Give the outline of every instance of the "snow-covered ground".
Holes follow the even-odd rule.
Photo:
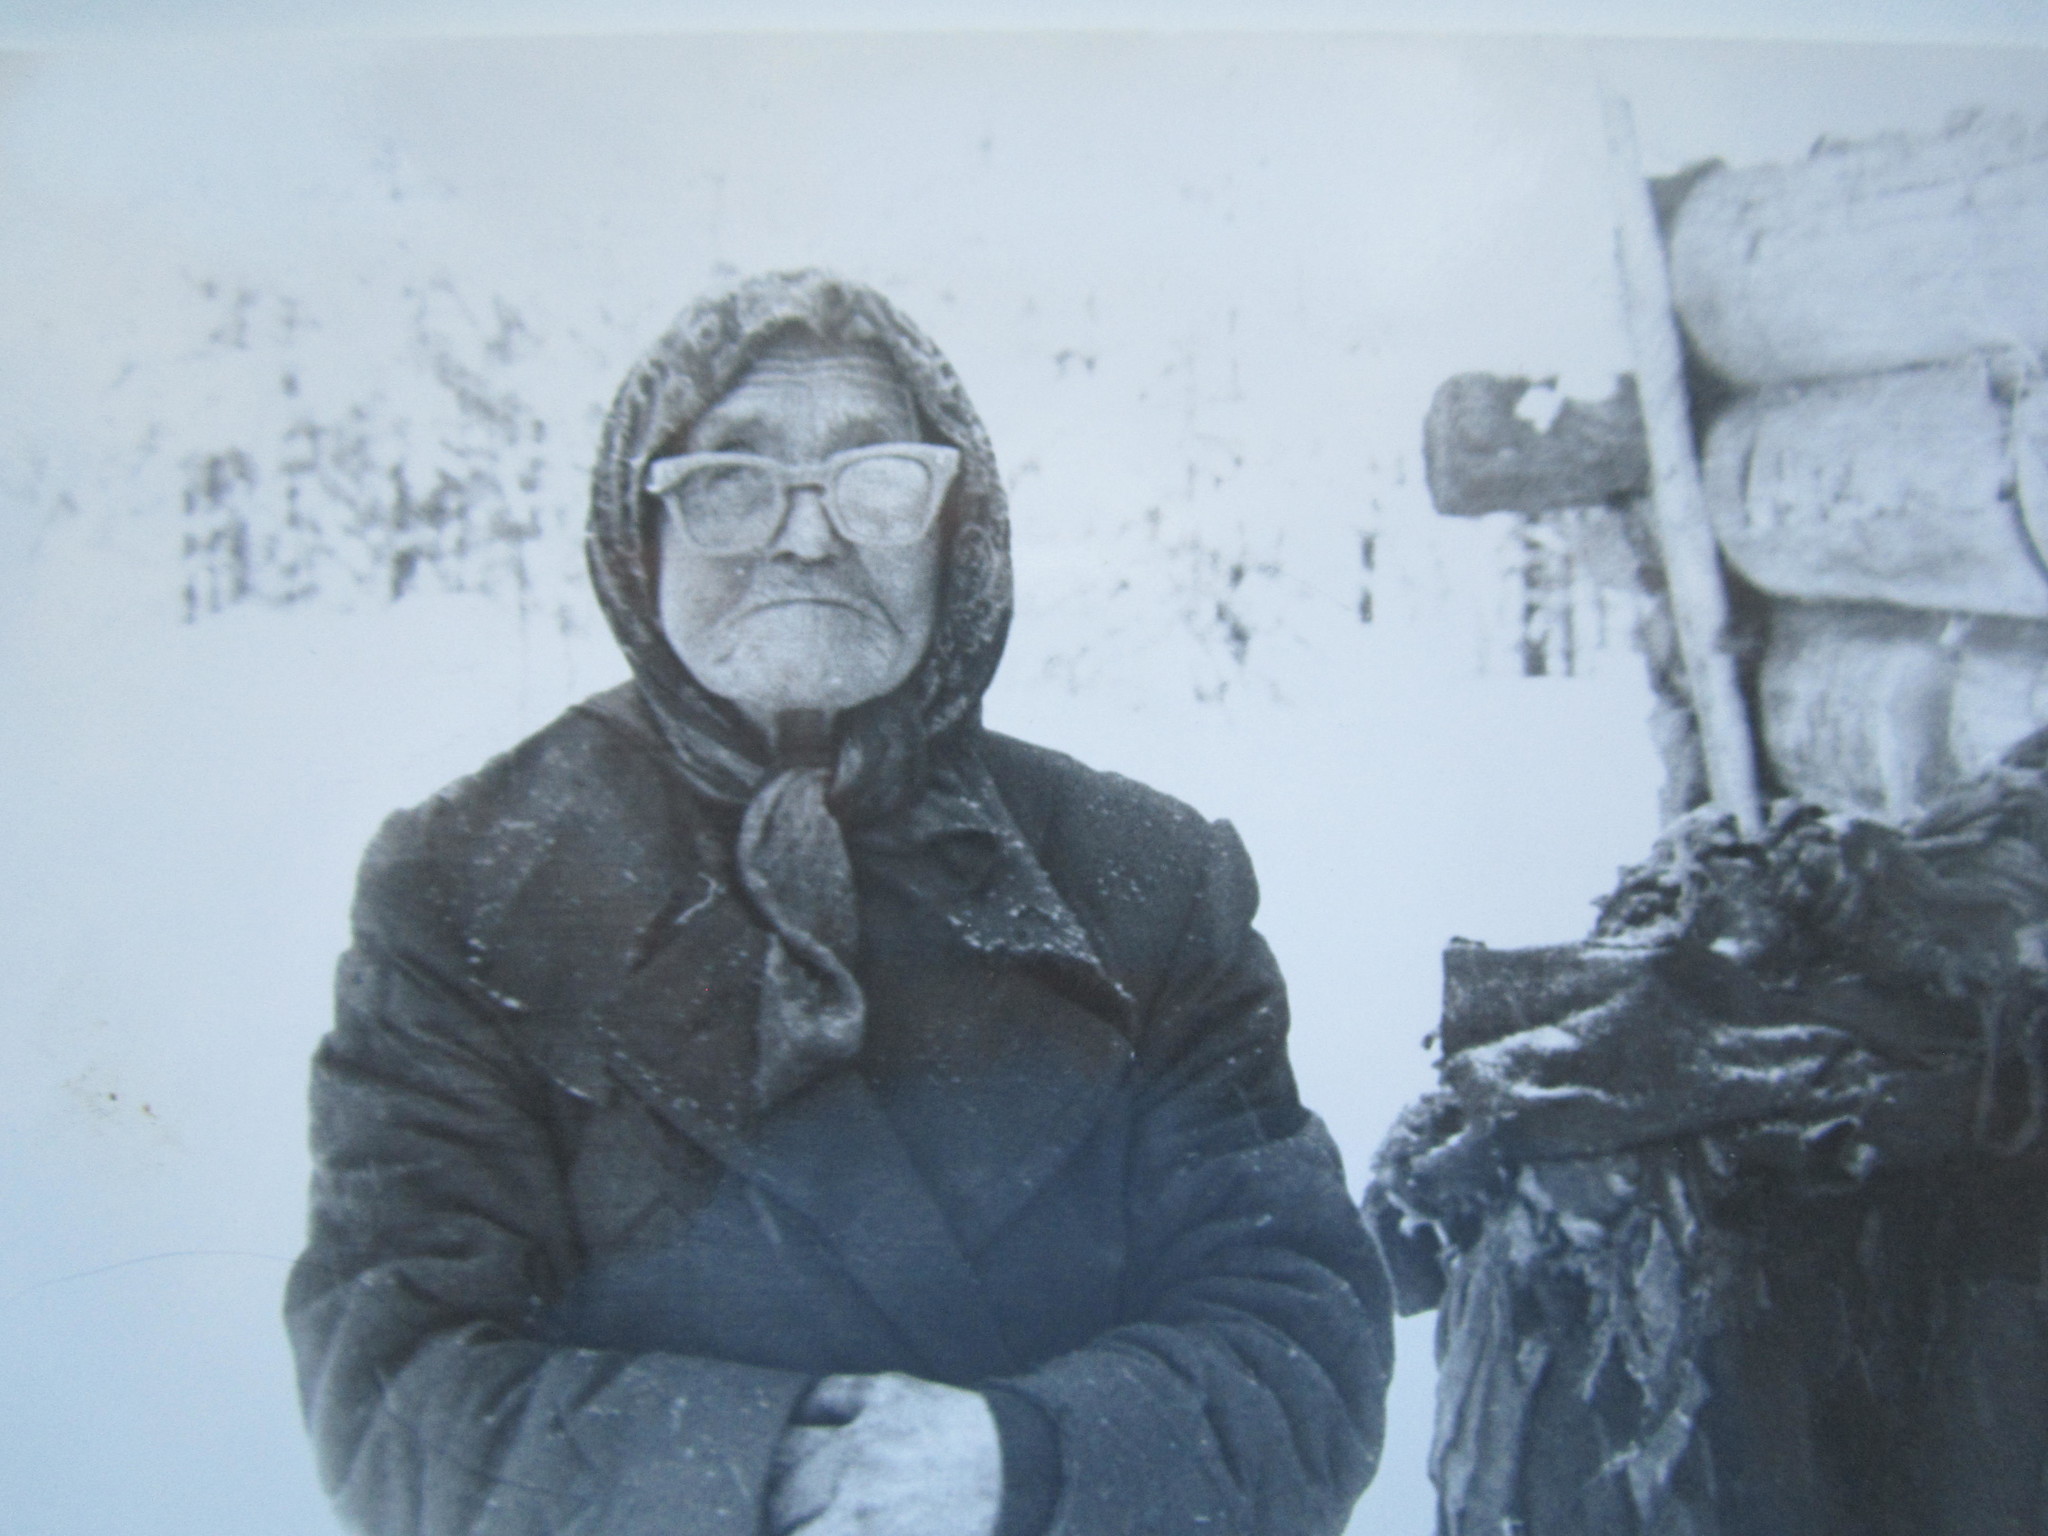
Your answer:
[[[1291,980],[1302,1092],[1335,1128],[1355,1185],[1393,1112],[1428,1083],[1439,949],[1452,934],[1508,944],[1566,939],[1654,829],[1656,774],[1622,603],[1580,641],[1578,676],[1525,679],[1515,661],[1514,529],[1434,518],[1420,482],[1419,422],[1436,383],[1467,368],[1554,374],[1596,396],[1626,360],[1613,307],[1594,91],[1597,70],[1636,98],[1651,169],[1797,155],[1818,134],[1933,127],[1958,106],[2035,107],[2048,72],[2040,54],[1183,38],[731,39],[383,46],[328,44],[0,58],[0,927],[0,1509],[23,1536],[332,1532],[300,1435],[277,1299],[303,1221],[305,1060],[321,1032],[357,854],[377,823],[623,674],[576,569],[580,484],[612,382],[675,307],[725,274],[822,263],[883,286],[949,351],[986,417],[1012,489],[1020,610],[989,722],[1155,784],[1239,825],[1262,873],[1265,928]],[[1429,1319],[1404,1325],[1386,1463],[1353,1528],[1419,1535],[1428,1528]]]

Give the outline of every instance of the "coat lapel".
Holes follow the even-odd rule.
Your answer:
[[[974,1256],[1039,1193],[1094,1132],[1125,1082],[1131,1051],[1121,1032],[1037,971],[972,955],[953,943],[944,954],[924,947],[915,963],[886,967],[869,981],[878,1012],[866,1057],[877,1092],[918,1168],[924,1170],[961,1245]]]
[[[922,1355],[933,1379],[968,1382],[1018,1369],[980,1284],[959,1243],[873,1094],[856,1072],[840,1070],[779,1106],[761,1126],[759,1135],[735,1148],[733,1164],[769,1193],[806,1214],[873,1302]]]
[[[896,1117],[914,1125],[922,1162],[948,1187],[951,1223],[971,1254],[1020,1211],[1090,1135],[1123,1082],[1129,1065],[1132,998],[1102,962],[1093,941],[1052,883],[977,754],[961,751],[933,766],[933,791],[894,823],[862,834],[863,867],[908,897],[920,934],[893,951],[880,933],[864,938],[871,960],[863,979],[873,1005],[868,1055],[894,1083],[903,1057],[924,1056],[924,1074],[935,1086]],[[928,942],[935,921],[947,937]]]
[[[863,832],[859,847],[890,869],[892,878],[944,921],[960,941],[979,954],[1014,961],[1056,974],[1063,985],[1105,1018],[1127,1026],[1133,1002],[1128,993],[1105,967],[1092,940],[1053,884],[1005,804],[980,755],[963,750],[949,755],[932,770],[933,790],[893,823]]]

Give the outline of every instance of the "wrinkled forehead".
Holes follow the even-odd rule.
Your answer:
[[[813,458],[842,448],[888,441],[915,441],[921,436],[915,400],[889,355],[877,345],[826,342],[800,332],[776,338],[760,350],[727,391],[689,428],[688,451],[748,451],[788,457]]]

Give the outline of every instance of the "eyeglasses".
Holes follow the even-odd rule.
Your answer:
[[[891,443],[847,449],[813,464],[795,465],[752,453],[716,452],[686,454],[650,462],[644,479],[648,492],[659,497],[690,539],[706,552],[725,555],[749,553],[768,547],[782,529],[793,491],[818,489],[826,518],[839,535],[855,545],[889,547],[915,543],[931,526],[959,467],[959,450],[942,445]]]

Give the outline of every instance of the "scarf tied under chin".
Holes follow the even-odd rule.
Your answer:
[[[665,730],[637,685],[627,684],[582,706],[630,732],[666,757],[698,796],[739,810],[738,836],[731,845],[736,891],[766,934],[754,1020],[753,1113],[762,1116],[816,1080],[855,1061],[864,1043],[868,1009],[856,970],[860,940],[855,864],[871,861],[893,887],[940,920],[957,941],[978,954],[1048,968],[1068,994],[1114,1019],[1126,1015],[1132,999],[1106,969],[1087,932],[1054,885],[1007,806],[978,748],[979,728],[953,733],[930,752],[893,750],[876,736],[873,716],[841,732],[836,745],[820,742],[770,765],[707,752],[698,732]]]
[[[1116,1018],[1131,1005],[1129,997],[1109,975],[1085,930],[1050,881],[970,741],[957,741],[921,761],[917,792],[876,804],[861,794],[876,758],[843,739],[833,769],[807,764],[770,769],[745,803],[735,850],[739,885],[769,932],[756,1013],[755,1109],[761,1114],[860,1053],[866,1026],[866,1002],[854,969],[860,941],[854,860],[872,858],[888,866],[890,882],[941,919],[959,942],[982,954],[1051,967],[1069,991]]]
[[[860,1050],[865,1026],[865,999],[851,969],[859,937],[852,866],[843,833],[827,802],[830,775],[821,767],[786,768],[767,781],[746,805],[738,838],[737,863],[743,887],[772,930],[763,970],[756,1030],[758,1052],[754,1086],[758,1106],[767,1107]]]

